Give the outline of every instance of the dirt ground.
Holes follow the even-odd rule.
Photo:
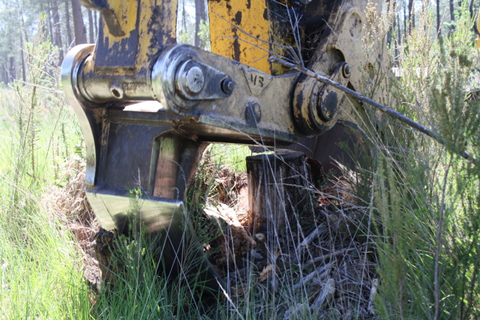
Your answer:
[[[243,296],[246,282],[253,276],[258,283],[268,283],[271,292],[276,293],[282,286],[282,274],[288,273],[298,275],[291,288],[308,292],[308,302],[293,304],[285,311],[284,319],[301,309],[308,308],[319,311],[320,316],[332,316],[343,319],[375,319],[373,304],[379,279],[376,270],[376,257],[371,236],[368,208],[352,196],[352,191],[345,179],[324,183],[328,177],[322,177],[323,183],[312,183],[310,204],[305,212],[296,212],[287,217],[283,226],[262,225],[255,214],[249,210],[248,195],[248,176],[244,173],[233,173],[226,167],[219,167],[207,162],[202,164],[193,184],[196,189],[209,188],[209,198],[194,200],[203,202],[203,206],[196,208],[198,214],[210,221],[204,228],[223,226],[218,236],[207,240],[203,248],[210,262],[227,284],[233,296]],[[85,278],[96,292],[102,284],[102,266],[107,264],[108,253],[98,258],[95,252],[106,252],[104,241],[96,242],[96,237],[104,237],[85,196],[84,165],[78,158],[69,164],[67,183],[64,188],[52,191],[50,195],[55,211],[77,240],[78,249],[83,259]],[[308,163],[307,168],[311,169],[319,182],[319,173],[315,163]],[[205,189],[190,196],[201,197]]]

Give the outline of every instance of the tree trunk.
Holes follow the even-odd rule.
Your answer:
[[[71,45],[72,47],[72,41],[73,41],[72,37],[72,33],[71,26],[70,18],[69,1],[71,0],[66,0],[65,3],[65,19],[67,35],[67,39],[68,43],[67,46],[67,50]]]
[[[195,32],[194,45],[200,48],[203,44],[201,43],[200,30],[200,26],[202,22],[206,20],[206,11],[205,0],[195,0],[195,7],[196,11],[195,20]]]
[[[9,66],[8,77],[9,75],[8,83],[13,82],[16,78],[15,58],[14,56],[13,56],[12,55],[9,59],[10,64]]]
[[[21,36],[21,54],[22,72],[22,78],[23,82],[26,82],[27,80],[27,73],[25,59],[25,55],[24,51],[26,50],[25,45],[25,41],[24,30],[22,27]]]
[[[7,72],[6,63],[3,63],[0,74],[0,83],[4,82],[2,83],[8,84],[8,76]]]
[[[455,17],[454,13],[455,9],[454,4],[454,0],[450,0],[449,3],[449,7],[451,22],[449,33],[449,34],[455,30],[455,27],[453,23],[455,21]]]
[[[396,27],[396,18],[395,20],[394,18],[393,23],[390,28],[388,33],[387,34],[387,46],[390,47],[392,46],[392,41],[394,41],[394,35],[393,33]],[[393,10],[396,11],[395,2],[394,0],[393,5]],[[387,0],[387,7],[389,6],[390,0]]]
[[[311,200],[312,180],[310,176],[310,172],[307,168],[306,159],[302,152],[289,152],[266,155],[262,155],[247,157],[246,162],[247,166],[249,203],[250,211],[254,218],[254,228],[253,233],[260,232],[275,233],[280,232],[293,223],[297,214],[305,213],[307,205]]]
[[[88,12],[88,20],[89,26],[88,30],[89,38],[89,43],[95,43],[94,30],[94,26],[92,10],[89,9]]]
[[[441,35],[441,29],[440,22],[441,24],[440,7],[440,0],[436,0],[436,4],[437,8],[436,7],[437,23],[437,37],[440,37]]]
[[[449,1],[450,12],[451,22],[455,21],[454,10],[454,1],[452,0]]]
[[[60,16],[59,15],[58,4],[57,0],[51,0],[51,6],[53,18],[53,29],[54,33],[53,44],[59,48],[59,65],[62,63],[64,55],[63,48],[62,38],[61,33]]]
[[[415,26],[415,22],[414,5],[414,0],[409,0],[408,4],[409,24],[409,31],[412,31],[412,27],[413,29]]]
[[[400,21],[400,17],[397,17],[397,27],[398,25],[397,32],[397,41],[395,41],[399,44],[401,43],[402,39],[401,25]]]
[[[87,43],[86,29],[83,20],[83,15],[81,10],[81,6],[78,0],[72,0],[72,4],[73,20],[74,26],[75,44],[77,45]]]
[[[21,15],[20,24],[21,22],[21,49],[22,69],[22,78],[25,83],[27,80],[27,71],[28,73],[25,53],[26,49],[26,43],[28,42],[27,33],[27,29],[25,26],[23,15]]]
[[[42,11],[47,12],[48,28],[48,34],[50,38],[50,41],[55,45],[54,40],[55,42],[55,39],[53,30],[53,26],[52,19],[53,21],[52,14],[52,6],[51,1],[48,1],[47,6],[47,8],[45,9],[42,3]]]

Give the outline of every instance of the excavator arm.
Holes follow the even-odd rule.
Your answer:
[[[282,147],[296,142],[299,137],[311,137],[328,131],[338,122],[355,122],[359,105],[347,97],[344,92],[271,61],[270,57],[279,57],[312,70],[352,89],[360,87],[361,70],[376,62],[367,60],[362,47],[367,2],[363,0],[235,0],[207,0],[211,51],[184,44],[177,44],[177,0],[80,0],[84,6],[99,11],[103,17],[96,45],[77,46],[70,51],[63,62],[61,78],[66,95],[80,122],[85,139],[87,158],[87,197],[104,229],[123,229],[132,219],[130,190],[140,190],[142,204],[133,215],[151,232],[166,231],[173,235],[183,229],[183,195],[207,144],[217,142]]]

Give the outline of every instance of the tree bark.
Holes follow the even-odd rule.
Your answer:
[[[88,12],[88,20],[89,26],[88,30],[89,38],[89,43],[95,43],[94,29],[94,25],[93,18],[92,10],[89,9]]]
[[[48,34],[50,38],[50,41],[55,45],[54,43],[55,39],[53,30],[53,26],[52,19],[53,21],[52,14],[52,5],[50,0],[49,0],[47,4],[47,8],[45,9],[42,3],[42,12],[47,12],[48,31]],[[46,37],[47,39],[49,38],[47,37]]]
[[[409,24],[409,31],[411,31],[415,26],[415,22],[414,5],[414,0],[409,0],[408,4]]]
[[[394,35],[393,33],[396,27],[396,19],[393,19],[393,23],[390,28],[388,33],[387,34],[387,43],[388,47],[391,47],[392,43],[393,40],[394,42]],[[396,10],[396,6],[395,8],[396,3],[394,0],[393,5],[393,10],[397,11]],[[390,0],[387,0],[387,7],[389,6]]]
[[[64,55],[63,49],[63,45],[61,33],[60,17],[58,8],[58,4],[57,0],[51,0],[51,5],[53,20],[53,29],[54,33],[53,44],[59,48],[59,65],[62,63]]]
[[[6,63],[4,62],[1,69],[0,78],[0,83],[2,82],[6,84],[8,84],[8,75],[7,70]]]
[[[21,36],[21,54],[22,72],[22,78],[23,82],[26,82],[27,80],[27,73],[25,59],[25,54],[24,52],[26,48],[25,47],[25,41],[24,30],[22,27]]]
[[[23,15],[21,15],[20,24],[21,22],[21,49],[22,69],[22,78],[25,83],[27,80],[27,72],[28,74],[26,59],[25,55],[26,47],[26,43],[28,42],[27,33],[27,29],[25,26]]]
[[[14,55],[13,57],[12,55],[9,59],[9,66],[8,77],[8,81],[7,83],[13,82],[16,78],[15,58]]]
[[[72,34],[70,18],[69,1],[71,0],[65,0],[65,19],[67,35],[67,42],[68,40],[67,48],[71,46],[73,41]]]
[[[72,1],[73,22],[74,26],[75,44],[77,45],[87,43],[86,29],[83,20],[83,15],[81,10],[81,6],[78,0],[72,0]]]
[[[441,24],[440,7],[440,0],[436,0],[436,6],[437,24],[437,37],[440,37],[441,35],[441,29],[440,22]]]
[[[266,155],[262,155],[247,157],[246,162],[247,166],[249,203],[250,211],[254,218],[254,227],[253,233],[260,232],[280,232],[292,223],[296,214],[305,213],[308,203],[312,203],[311,200],[312,181],[310,172],[307,168],[306,159],[302,152],[289,152]]]
[[[194,45],[198,47],[202,46],[201,45],[200,28],[201,23],[206,20],[206,13],[205,0],[195,0],[195,7],[196,11],[195,20],[195,32]]]
[[[451,22],[455,21],[454,10],[454,1],[452,0],[449,1],[450,12]]]
[[[400,17],[397,17],[397,27],[398,25],[397,32],[397,37],[398,37],[396,42],[399,44],[401,43],[402,39],[401,25],[400,21]],[[396,55],[397,57],[397,54]]]

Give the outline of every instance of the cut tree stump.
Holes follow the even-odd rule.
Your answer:
[[[264,232],[269,233],[274,232],[275,237],[287,227],[293,227],[299,219],[293,219],[298,215],[313,207],[311,199],[313,187],[310,171],[306,162],[306,158],[303,153],[288,151],[283,151],[279,153],[251,156],[246,158],[249,192],[249,208],[254,220],[252,233]]]

